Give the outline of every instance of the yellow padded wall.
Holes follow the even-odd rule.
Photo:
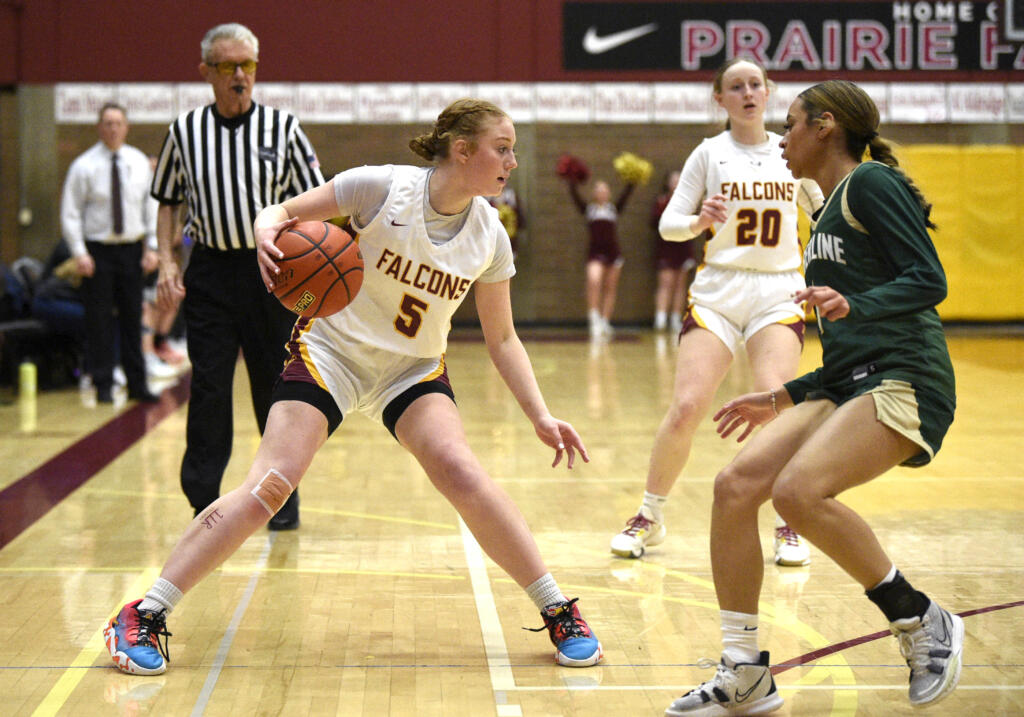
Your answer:
[[[1024,173],[1024,147],[989,145],[964,146],[946,145],[908,145],[896,148],[900,164],[921,188],[928,200],[934,204],[932,218],[939,228],[933,232],[933,238],[947,275],[949,290],[947,299],[937,309],[944,320],[1000,321],[1024,319]]]

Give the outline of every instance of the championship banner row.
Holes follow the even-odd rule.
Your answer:
[[[508,112],[514,121],[528,123],[656,123],[699,124],[726,120],[725,114],[711,99],[710,83],[696,83],[324,83],[258,83],[253,91],[256,102],[290,111],[306,124],[403,124],[432,122],[452,100],[470,96],[491,100]],[[883,123],[999,123],[1024,121],[1024,83],[880,83],[860,83],[879,107]],[[181,112],[213,102],[211,87],[203,83],[62,83],[55,85],[55,117],[58,124],[95,124],[102,104],[113,101],[125,107],[132,123],[168,123]],[[779,83],[772,94],[767,119],[772,122],[782,122],[795,95],[813,83],[801,83]]]

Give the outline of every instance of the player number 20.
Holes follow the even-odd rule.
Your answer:
[[[397,331],[410,338],[414,338],[418,332],[422,324],[423,318],[423,313],[429,308],[429,304],[408,294],[405,294],[400,305],[400,312],[394,321],[394,325]]]
[[[754,245],[760,240],[761,245],[767,247],[774,247],[779,243],[780,237],[782,218],[781,212],[777,209],[767,209],[762,212],[750,208],[738,210],[737,215],[737,245],[742,246]]]

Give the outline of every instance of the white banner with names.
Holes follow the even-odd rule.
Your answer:
[[[700,124],[725,121],[725,112],[713,101],[709,83],[622,83],[258,83],[253,97],[261,103],[288,110],[308,124],[389,124],[432,123],[447,104],[460,97],[477,97],[490,100],[507,111],[516,123],[639,123]],[[882,122],[915,123],[999,123],[1024,121],[1024,83],[861,83],[878,106]],[[213,95],[209,85],[198,83],[60,83],[55,86],[55,117],[57,124],[96,124],[100,108],[108,101],[126,106],[130,122],[164,124],[186,111],[212,103]],[[767,118],[771,123],[782,123],[792,101],[809,83],[778,83],[770,99]]]

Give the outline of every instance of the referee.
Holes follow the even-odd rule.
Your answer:
[[[160,202],[157,220],[159,255],[158,301],[165,307],[173,307],[184,298],[184,317],[192,372],[185,452],[181,470],[181,486],[197,516],[219,496],[222,476],[231,454],[233,435],[233,376],[240,348],[248,371],[252,400],[261,435],[265,427],[272,388],[286,358],[285,345],[295,319],[264,287],[258,270],[252,224],[259,210],[324,183],[316,155],[295,117],[286,112],[263,106],[251,100],[260,45],[254,34],[243,25],[232,23],[215,26],[202,39],[199,73],[213,88],[215,103],[181,114],[170,126],[157,163],[150,194]],[[187,202],[184,234],[195,243],[184,277],[171,252],[175,208]],[[295,529],[299,523],[297,492],[267,525],[274,530]]]

